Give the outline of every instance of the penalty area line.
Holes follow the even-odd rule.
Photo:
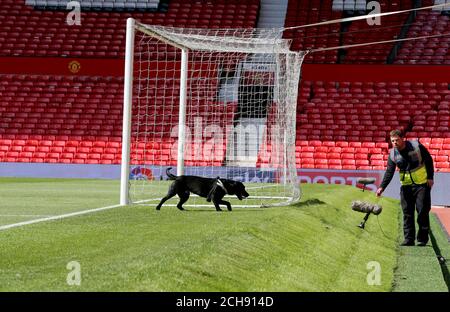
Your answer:
[[[0,214],[0,217],[50,217],[54,215],[41,215],[25,214]]]
[[[70,213],[59,215],[41,218],[22,222],[11,224],[0,226],[0,231],[18,227],[44,222],[63,219],[71,217],[78,216],[91,213],[107,210],[123,206],[119,204],[115,205],[98,208],[91,209]]]

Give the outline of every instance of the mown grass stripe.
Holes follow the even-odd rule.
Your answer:
[[[66,218],[77,216],[79,216],[92,213],[111,209],[116,208],[122,206],[120,205],[112,205],[114,206],[110,206],[98,208],[79,211],[71,213],[54,216],[47,217],[35,219],[28,221],[27,221],[11,224],[0,226],[0,231],[6,230],[18,227],[44,222],[59,220]]]

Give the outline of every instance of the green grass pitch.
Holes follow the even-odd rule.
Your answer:
[[[184,212],[170,206],[156,212],[153,205],[131,205],[62,219],[26,225],[0,231],[1,256],[0,261],[0,291],[392,291],[394,284],[394,270],[397,265],[399,201],[384,198],[380,201],[385,211],[377,217],[371,216],[364,231],[357,227],[364,215],[350,209],[351,200],[375,201],[374,195],[349,186],[327,185],[302,185],[303,195],[301,202],[291,206],[271,208],[236,208],[231,212],[216,212],[213,207],[191,208]],[[84,210],[118,204],[119,182],[110,180],[32,179],[0,179],[2,204],[0,208],[0,226]],[[69,285],[66,280],[71,271],[67,266],[72,260],[80,264],[80,285]],[[374,272],[369,263],[379,263],[379,278],[377,283],[369,283]]]

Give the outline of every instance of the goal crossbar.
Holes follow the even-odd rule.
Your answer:
[[[212,36],[204,33],[205,29],[190,29],[141,24],[136,22],[137,29],[145,33],[180,49],[200,50],[220,52],[228,52],[232,51],[246,53],[298,53],[289,49],[292,39],[285,39],[281,38],[280,33],[278,29],[256,30],[248,31],[242,36],[230,37],[234,33],[227,29],[217,30],[217,36]],[[223,42],[223,37],[218,35],[222,32],[229,32],[227,38],[229,42]],[[238,34],[243,31],[241,29],[231,30]],[[258,37],[253,37],[255,35]]]

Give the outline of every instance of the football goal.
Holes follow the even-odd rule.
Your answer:
[[[166,195],[170,182],[165,172],[170,166],[173,174],[233,179],[244,183],[250,196],[242,201],[230,196],[224,200],[230,201],[233,207],[254,207],[284,205],[298,201],[301,195],[295,160],[296,117],[297,97],[301,66],[305,53],[290,51],[290,41],[282,38],[282,31],[277,29],[186,29],[142,24],[130,18],[127,22],[121,180],[120,204],[142,203],[156,206],[161,197]],[[203,199],[192,194],[185,206],[214,206]],[[177,205],[176,197],[164,205]]]

